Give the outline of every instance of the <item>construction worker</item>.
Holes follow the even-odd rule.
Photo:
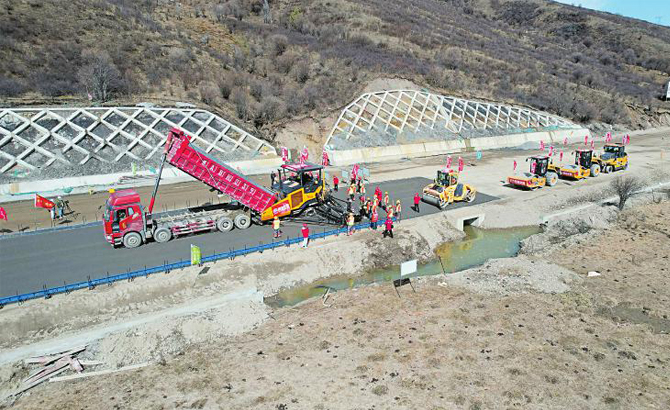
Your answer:
[[[58,196],[55,202],[55,205],[58,219],[62,219],[64,215],[64,204],[61,196]]]
[[[401,218],[401,211],[402,209],[400,200],[397,200],[395,206],[395,213],[396,221],[399,222]]]
[[[339,178],[337,176],[333,176],[333,179],[334,191],[339,191]]]
[[[387,209],[389,205],[389,197],[388,192],[385,192],[383,199],[383,203],[382,208],[386,211],[388,212]]]
[[[365,187],[364,181],[360,178],[359,179],[359,192],[361,195],[365,195],[366,192]]]
[[[352,234],[354,230],[354,224],[355,218],[354,220],[354,215],[351,211],[348,215],[347,219],[347,223],[348,229],[347,234],[348,236],[352,235]]]
[[[394,214],[394,207],[392,206],[388,206],[386,210],[387,214],[387,217],[393,218]]]
[[[393,221],[391,217],[387,217],[385,223],[385,229],[383,233],[383,237],[385,237],[389,236],[393,239]]]
[[[420,211],[419,206],[421,199],[419,193],[415,193],[414,200],[414,209],[417,213]]]
[[[306,223],[303,223],[301,231],[303,238],[302,246],[303,248],[307,248],[309,241],[309,229]]]
[[[349,187],[348,192],[348,194],[352,202],[354,200],[355,196],[356,189],[355,184],[352,183]]]
[[[371,219],[371,229],[377,230],[378,215],[376,207],[374,208],[373,209]]]
[[[373,201],[368,198],[366,198],[366,217],[370,218],[371,217],[372,207],[373,203],[371,202]]]
[[[377,198],[377,202],[378,204],[381,203],[382,199],[382,192],[379,186],[378,185],[375,189],[375,197]]]
[[[273,170],[271,173],[270,178],[271,176],[271,186],[272,188],[275,184],[275,183],[277,176],[276,172]]]
[[[275,216],[273,222],[274,238],[278,238],[281,237],[282,233],[280,228],[281,224],[280,220],[279,218]]]

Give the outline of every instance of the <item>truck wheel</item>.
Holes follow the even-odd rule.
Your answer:
[[[249,216],[245,214],[240,214],[235,217],[234,222],[235,227],[239,229],[245,229],[249,228],[251,224],[251,220]]]
[[[142,243],[142,239],[139,233],[135,232],[131,232],[127,234],[126,234],[123,239],[123,243],[126,248],[135,248],[141,245]]]
[[[474,201],[476,197],[476,192],[474,191],[469,191],[469,192],[466,198],[466,202],[468,202],[469,203]]]
[[[628,168],[628,162],[626,162],[623,168],[625,170],[629,169]]]
[[[596,164],[593,164],[590,169],[590,175],[591,177],[595,177],[599,176],[601,169],[600,170],[600,165]]]
[[[159,227],[154,233],[154,238],[156,242],[163,243],[170,241],[172,237],[172,233],[169,228],[165,227]]]
[[[613,171],[613,166],[611,165],[607,165],[605,168],[605,173],[612,173]]]
[[[233,229],[234,224],[232,219],[228,217],[220,217],[216,222],[216,228],[221,232],[227,232]]]
[[[546,179],[546,185],[550,186],[555,186],[558,182],[558,176],[555,172],[551,172],[547,174]]]

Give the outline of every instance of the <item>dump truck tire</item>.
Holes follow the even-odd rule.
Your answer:
[[[476,192],[471,190],[470,190],[466,198],[466,202],[470,203],[474,201],[476,197]]]
[[[216,224],[216,228],[221,232],[227,232],[233,229],[234,225],[234,223],[232,219],[224,216],[217,219]]]
[[[123,239],[123,243],[126,248],[134,248],[139,247],[142,243],[142,238],[139,233],[135,232],[130,232],[125,235]]]
[[[593,164],[590,169],[590,176],[592,177],[596,177],[600,175],[600,171],[601,171],[600,165],[597,164]]]
[[[555,186],[558,182],[558,174],[554,172],[549,172],[551,173],[547,173],[546,180],[546,185],[551,186]]]
[[[154,239],[156,242],[163,243],[170,241],[172,238],[172,232],[166,227],[159,227],[154,233]]]
[[[251,220],[249,216],[245,214],[240,214],[235,217],[234,222],[235,227],[239,229],[245,229],[249,228],[251,224]]]

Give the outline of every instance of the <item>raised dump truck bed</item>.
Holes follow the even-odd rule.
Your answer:
[[[219,162],[200,149],[190,144],[190,137],[180,130],[174,129],[170,131],[166,144],[169,148],[167,155],[167,161],[172,165],[218,191],[228,196],[254,211],[260,213],[275,203],[277,198],[273,192],[250,181],[242,174]]]

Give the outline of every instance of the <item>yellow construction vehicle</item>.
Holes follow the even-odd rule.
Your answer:
[[[594,162],[593,150],[589,149],[583,150],[575,150],[575,163],[571,165],[565,165],[560,168],[560,176],[562,177],[580,180],[589,177],[597,177],[600,173],[601,167],[595,160]]]
[[[439,207],[440,209],[444,209],[451,203],[460,201],[471,202],[475,200],[476,194],[476,189],[469,185],[458,182],[459,174],[451,170],[444,171],[438,169],[436,179],[430,184],[423,189],[422,201]]]
[[[609,143],[604,146],[602,155],[594,155],[593,162],[598,164],[604,173],[609,173],[620,170],[624,170],[628,168],[628,156],[625,150],[625,146],[620,143]]]
[[[530,172],[526,172],[520,175],[511,176],[507,178],[507,183],[515,187],[530,189],[532,190],[546,186],[555,186],[558,182],[558,168],[550,160],[549,156],[534,156],[526,159],[526,162],[530,162]]]

